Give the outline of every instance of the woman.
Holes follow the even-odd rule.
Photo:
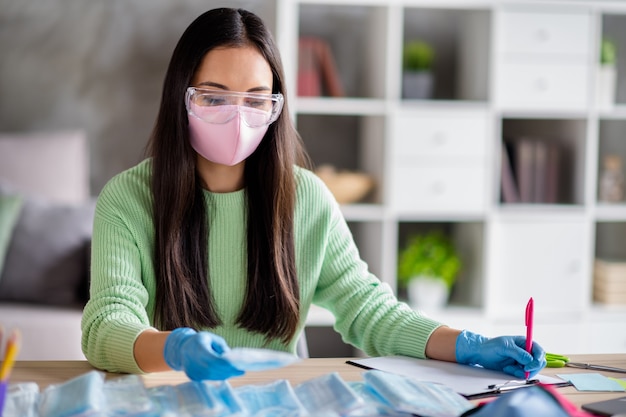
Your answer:
[[[172,369],[184,370],[193,379],[225,379],[242,373],[221,355],[232,346],[262,347],[293,353],[312,301],[332,311],[336,318],[336,328],[348,342],[372,355],[396,354],[478,364],[523,378],[525,370],[535,374],[545,365],[543,349],[535,343],[532,355],[524,351],[524,337],[488,338],[446,327],[398,302],[366,269],[336,202],[320,180],[304,168],[306,157],[289,117],[282,66],[277,47],[260,18],[244,10],[215,9],[200,16],[187,28],[176,46],[167,71],[159,113],[149,145],[150,158],[110,180],[98,199],[92,246],[91,298],[83,315],[83,351],[92,365],[106,370],[138,373]]]

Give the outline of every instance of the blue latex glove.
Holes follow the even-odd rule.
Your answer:
[[[533,342],[532,355],[525,350],[526,337],[522,336],[504,336],[489,338],[464,330],[456,339],[456,359],[458,363],[481,366],[488,369],[502,371],[521,379],[525,379],[525,372],[529,372],[530,379],[546,366],[545,351],[538,343]]]
[[[174,370],[184,370],[187,376],[192,380],[225,380],[231,377],[242,375],[244,371],[236,368],[226,359],[221,356],[230,349],[224,339],[212,333],[205,331],[198,332],[190,328],[177,328],[167,337],[164,349],[164,358],[167,364]]]

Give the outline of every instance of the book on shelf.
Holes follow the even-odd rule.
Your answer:
[[[560,183],[559,178],[561,151],[558,144],[538,138],[526,137],[507,139],[503,141],[501,171],[502,200],[506,203],[522,203],[529,204],[533,203],[550,204],[557,203]]]
[[[537,140],[532,143],[534,150],[533,159],[534,170],[533,174],[532,197],[532,203],[541,203],[545,202],[547,187],[547,175],[548,153],[548,146],[545,141]]]
[[[550,143],[547,149],[547,158],[546,179],[544,199],[544,203],[555,204],[559,202],[559,191],[561,184],[559,179],[560,175],[559,175],[561,164],[560,165],[561,155],[561,151],[556,143]]]
[[[299,38],[298,66],[297,93],[300,96],[321,96],[325,95],[335,97],[339,97],[344,96],[344,90],[338,73],[330,46],[326,41],[317,37],[308,36]]]
[[[507,142],[503,142],[501,148],[501,178],[502,200],[507,203],[516,203],[520,202],[520,197],[514,173],[514,168],[511,159],[511,144]]]
[[[515,141],[516,171],[520,196],[520,202],[525,203],[529,203],[533,202],[533,191],[535,179],[534,178],[535,165],[534,144],[534,140],[527,138],[520,138]]]

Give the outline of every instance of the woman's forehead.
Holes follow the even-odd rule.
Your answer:
[[[213,49],[204,56],[201,63],[192,80],[192,85],[197,86],[209,83],[216,87],[234,91],[248,91],[252,89],[257,90],[261,87],[265,87],[271,91],[273,79],[271,67],[259,50],[253,46],[239,46],[237,47],[221,47]]]

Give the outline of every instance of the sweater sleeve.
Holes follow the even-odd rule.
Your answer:
[[[128,216],[128,189],[119,186],[107,186],[98,198],[93,232],[91,265],[90,299],[85,307],[82,320],[82,349],[89,362],[97,368],[113,372],[142,373],[134,358],[134,343],[139,334],[151,326],[146,307],[150,297],[149,292],[142,281],[141,245],[138,241]]]
[[[432,332],[442,324],[412,309],[405,303],[400,302],[379,279],[369,272],[366,263],[362,261],[347,224],[337,204],[332,201],[325,251],[321,272],[313,301],[317,304],[331,311],[336,319],[335,328],[342,336],[345,341],[361,349],[367,354],[372,356],[401,355],[424,358],[426,343]]]

